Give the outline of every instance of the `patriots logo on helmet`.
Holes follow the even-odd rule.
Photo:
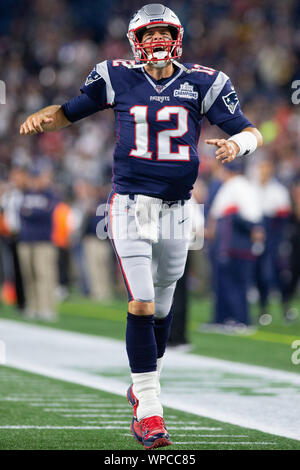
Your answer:
[[[96,69],[94,68],[87,78],[85,82],[85,84],[86,86],[98,80],[103,77],[96,71]]]
[[[235,91],[233,91],[224,96],[222,96],[222,98],[225,104],[229,110],[231,114],[234,114],[236,108],[239,101],[237,95]]]

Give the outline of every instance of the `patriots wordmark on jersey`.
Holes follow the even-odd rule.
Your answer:
[[[124,60],[107,60],[96,65],[82,86],[81,91],[92,104],[91,112],[113,107],[115,116],[116,145],[114,155],[113,179],[114,191],[120,194],[143,194],[167,200],[188,199],[198,173],[199,159],[197,148],[203,118],[207,117],[211,124],[216,124],[227,132],[235,133],[252,124],[244,117],[235,91],[229,78],[225,73],[197,64],[184,64],[183,69],[174,65],[175,71],[171,77],[161,79],[157,81],[146,72],[145,68],[130,68],[132,61]],[[81,118],[74,99],[62,106],[67,118],[72,122]]]

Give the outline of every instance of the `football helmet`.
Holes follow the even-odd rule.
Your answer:
[[[127,36],[136,62],[144,64],[149,63],[158,68],[164,67],[169,62],[181,57],[182,53],[182,41],[184,29],[175,13],[169,8],[161,4],[149,4],[142,7],[141,9],[134,13],[130,21]],[[168,27],[172,37],[170,40],[159,40],[142,42],[143,34],[147,29],[159,26]]]

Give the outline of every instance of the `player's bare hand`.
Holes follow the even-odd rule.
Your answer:
[[[220,163],[228,163],[235,159],[239,151],[239,148],[237,144],[233,141],[228,140],[224,139],[206,139],[205,142],[210,145],[214,145],[218,147],[218,148],[215,153],[217,161],[218,160],[222,162]]]
[[[20,127],[20,134],[23,135],[30,135],[39,133],[44,132],[44,125],[50,124],[53,123],[54,119],[50,114],[40,114],[36,113],[29,116],[26,120]]]

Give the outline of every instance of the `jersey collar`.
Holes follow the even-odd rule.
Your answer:
[[[169,81],[162,85],[159,84],[154,82],[146,72],[143,67],[142,69],[141,69],[145,77],[153,88],[154,88],[156,92],[160,94],[161,93],[175,81],[183,72],[183,70],[181,69],[176,73],[175,74]]]

